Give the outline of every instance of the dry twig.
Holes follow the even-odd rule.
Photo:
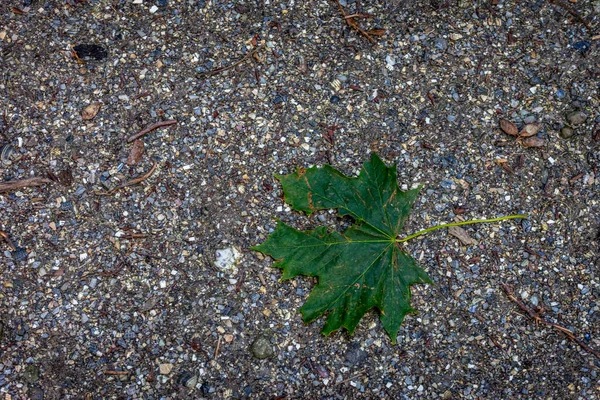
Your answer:
[[[153,173],[157,167],[157,163],[155,162],[154,161],[152,168],[145,174],[137,178],[135,178],[120,185],[119,185],[107,192],[96,192],[97,195],[111,195],[115,193],[117,191],[121,189],[126,187],[135,185],[144,181],[150,177]]]
[[[552,4],[554,4],[562,8],[568,12],[587,29],[591,35],[592,31],[591,27],[587,21],[578,13],[567,4],[561,0],[547,0]]]
[[[105,370],[102,372],[106,375],[128,375],[132,372],[128,371],[123,371],[109,370]]]
[[[235,62],[229,65],[211,70],[206,72],[199,73],[199,76],[212,76],[217,74],[228,70],[234,68],[249,59],[256,56],[257,52],[261,49],[260,45],[259,47],[254,48],[246,53],[242,58]]]
[[[7,242],[8,246],[10,247],[13,252],[14,250],[15,252],[16,248],[10,239],[8,234],[6,232],[2,231],[0,231],[0,239],[1,239]]]
[[[16,180],[5,182],[0,182],[0,193],[6,192],[23,188],[28,187],[36,186],[40,186],[47,183],[51,183],[52,180],[45,178],[38,177],[29,178],[20,180]]]
[[[512,289],[507,284],[500,284],[503,290],[509,299],[515,303],[520,309],[528,314],[537,324],[540,323],[550,327],[564,334],[568,338],[578,344],[582,349],[595,356],[600,361],[600,353],[590,347],[580,339],[575,336],[572,331],[558,324],[548,321],[543,318],[536,312],[527,306],[514,296]]]
[[[216,348],[213,359],[216,360],[219,354],[220,347],[221,343],[221,336],[219,336]]]
[[[363,371],[360,371],[356,374],[348,378],[337,383],[335,384],[337,385],[341,385],[348,382],[361,377],[365,372],[365,370],[361,370]]]
[[[132,142],[137,139],[158,128],[166,126],[169,126],[177,123],[177,121],[175,120],[169,120],[167,121],[163,121],[153,124],[148,127],[129,137],[127,140],[128,143]]]
[[[370,33],[362,29],[356,21],[356,18],[364,16],[360,14],[353,14],[351,15],[347,14],[343,7],[338,0],[333,0],[337,5],[340,12],[342,14],[343,18],[351,29],[355,30],[368,39],[371,43],[376,44],[377,43]],[[374,30],[373,34],[376,36],[381,36],[381,30]]]

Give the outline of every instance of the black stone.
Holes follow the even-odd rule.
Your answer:
[[[80,44],[73,47],[73,49],[79,58],[84,59],[102,60],[108,56],[108,51],[103,47],[98,45],[92,44]]]

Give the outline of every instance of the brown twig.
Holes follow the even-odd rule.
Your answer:
[[[120,237],[123,239],[137,239],[146,238],[147,236],[146,234],[142,233],[126,233],[122,236]]]
[[[242,58],[235,62],[229,65],[211,70],[206,72],[199,73],[199,76],[212,76],[236,67],[252,57],[254,57],[261,48],[260,46],[247,52]]]
[[[339,10],[342,15],[344,20],[350,28],[355,30],[368,39],[371,43],[376,44],[377,43],[370,34],[362,29],[356,21],[355,19],[359,15],[348,15],[341,4],[340,4],[339,0],[333,0],[337,5]]]
[[[50,179],[38,177],[29,178],[20,180],[16,180],[5,182],[0,182],[0,193],[6,192],[18,189],[27,187],[40,186],[44,184],[53,182]]]
[[[214,358],[212,359],[216,360],[217,356],[218,358],[221,342],[221,336],[219,336],[214,356]]]
[[[123,371],[109,370],[105,370],[102,372],[106,375],[128,375],[132,373],[129,371]]]
[[[148,127],[129,137],[127,140],[128,143],[132,142],[137,139],[158,128],[172,125],[177,123],[177,121],[175,120],[170,120],[166,121],[163,121],[153,124]]]
[[[150,93],[149,91],[146,91],[142,92],[133,97],[133,100],[136,100],[140,98],[145,97],[150,95]]]
[[[516,304],[520,309],[528,314],[537,324],[540,323],[550,327],[564,334],[568,338],[578,344],[582,349],[595,356],[600,361],[600,353],[590,347],[580,339],[574,336],[572,331],[558,324],[548,321],[543,318],[536,312],[523,303],[515,297],[511,288],[507,285],[502,283],[501,286],[508,298]]]
[[[6,232],[2,231],[0,231],[0,238],[4,240],[8,245],[11,249],[13,251],[17,250],[16,249],[16,248],[10,239],[8,234]]]
[[[361,370],[363,371],[359,371],[358,373],[351,377],[341,381],[335,385],[341,385],[357,378],[361,377],[365,372],[365,370]]]
[[[583,17],[568,5],[561,0],[547,0],[552,4],[554,4],[562,8],[568,12],[577,20],[584,25],[584,26],[588,31],[591,35],[592,31],[591,27],[589,24]]]
[[[121,189],[126,187],[135,185],[144,181],[150,177],[152,175],[155,170],[157,166],[157,162],[154,162],[152,168],[145,174],[139,177],[135,178],[120,185],[119,185],[107,192],[96,192],[97,195],[111,195],[115,193],[117,191]]]

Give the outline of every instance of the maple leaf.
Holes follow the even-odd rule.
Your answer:
[[[324,315],[328,315],[322,331],[325,335],[344,327],[352,334],[364,314],[372,308],[379,310],[381,323],[394,343],[401,324],[407,314],[417,312],[410,305],[411,294],[410,286],[417,283],[432,283],[427,274],[402,247],[402,243],[436,229],[482,222],[492,222],[515,218],[527,218],[522,214],[483,220],[473,220],[440,225],[426,229],[400,239],[399,235],[415,201],[421,187],[404,192],[398,187],[395,166],[387,167],[377,155],[372,154],[370,161],[366,162],[356,178],[347,177],[327,164],[322,168],[297,169],[295,173],[276,176],[283,186],[284,200],[296,210],[310,214],[321,209],[338,209],[338,216],[348,215],[353,218],[354,224],[341,233],[328,231],[326,227],[319,227],[311,231],[299,231],[280,221],[264,243],[251,248],[276,259],[272,266],[283,270],[282,280],[290,279],[299,275],[317,277],[319,281],[300,310],[304,322],[310,322]]]
[[[356,222],[342,233],[328,232],[324,226],[304,233],[280,222],[264,244],[252,248],[278,260],[272,266],[283,269],[283,280],[302,275],[319,277],[318,282],[300,310],[305,322],[310,322],[327,313],[327,320],[322,332],[327,335],[342,327],[352,333],[360,320],[368,310],[375,308],[379,309],[382,325],[394,342],[406,314],[417,312],[410,305],[410,285],[417,283],[432,283],[426,273],[396,240],[417,196],[419,188],[404,192],[397,185],[395,166],[388,168],[374,153],[370,161],[365,163],[357,178],[349,178],[327,165],[322,168],[299,169],[294,173],[278,177],[283,187],[285,201],[295,209],[310,214],[317,210],[337,208],[339,216],[350,215]]]

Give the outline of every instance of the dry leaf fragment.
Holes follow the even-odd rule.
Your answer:
[[[380,37],[384,36],[386,34],[386,30],[384,29],[372,29],[367,32],[370,35]]]
[[[525,126],[522,130],[519,135],[521,137],[528,137],[536,135],[540,130],[541,128],[541,124],[539,123],[532,123],[525,125]]]
[[[546,143],[544,139],[535,136],[531,136],[524,139],[524,140],[520,141],[521,145],[528,148],[531,147],[541,147],[545,146]]]
[[[453,236],[457,237],[464,245],[476,245],[477,241],[471,238],[468,234],[463,228],[457,226],[453,226],[448,228],[448,232]]]
[[[85,120],[91,120],[96,116],[99,111],[101,107],[101,103],[92,103],[84,108],[82,112],[82,119]]]
[[[144,152],[144,142],[138,139],[134,141],[128,157],[126,161],[127,165],[134,165],[138,164],[141,160]]]
[[[505,119],[501,119],[500,122],[500,128],[506,133],[510,135],[515,137],[519,135],[518,127],[513,123]]]

